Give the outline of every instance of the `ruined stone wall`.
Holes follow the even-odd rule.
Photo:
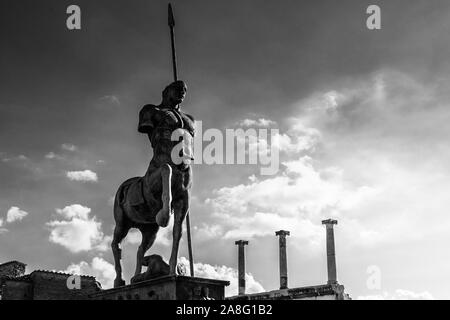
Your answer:
[[[2,297],[3,300],[32,300],[32,284],[28,282],[24,281],[10,280],[5,280],[3,288]]]
[[[33,300],[83,300],[88,299],[88,295],[100,291],[96,283],[95,278],[91,277],[81,277],[81,284],[80,289],[69,289],[67,286],[67,280],[70,275],[57,273],[45,272],[33,272],[31,275],[33,286]]]

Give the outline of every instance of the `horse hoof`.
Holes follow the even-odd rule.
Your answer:
[[[114,282],[114,288],[125,286],[125,281],[121,279],[115,279]]]
[[[168,226],[170,218],[170,215],[160,211],[156,216],[156,221],[159,226],[164,228]]]

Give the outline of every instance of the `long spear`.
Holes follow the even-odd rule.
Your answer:
[[[175,22],[172,7],[170,3],[168,5],[168,23],[170,30],[171,43],[172,55],[172,59],[173,73],[174,81],[178,81],[177,68],[177,61],[176,57],[175,38],[174,32]],[[188,249],[190,265],[190,275],[194,278],[194,265],[192,247],[191,239],[190,220],[190,212],[187,212],[186,217],[187,241],[188,239]]]

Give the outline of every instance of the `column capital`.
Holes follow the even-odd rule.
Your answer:
[[[244,246],[249,244],[249,242],[244,240],[237,240],[239,241],[235,241],[235,245]]]
[[[290,236],[290,232],[288,231],[282,230],[278,230],[280,231],[276,231],[275,234],[277,236],[282,236],[282,237],[286,236]]]
[[[338,221],[333,219],[326,219],[328,220],[324,220],[323,219],[322,224],[327,225],[331,225],[331,226],[339,224],[338,223]]]

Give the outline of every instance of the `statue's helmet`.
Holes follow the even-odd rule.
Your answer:
[[[183,90],[185,93],[187,89],[187,87],[184,81],[180,80],[176,80],[178,81],[173,82],[167,86],[165,88],[162,93],[162,95],[163,99],[164,99],[168,98],[168,94],[170,89],[176,89]]]

